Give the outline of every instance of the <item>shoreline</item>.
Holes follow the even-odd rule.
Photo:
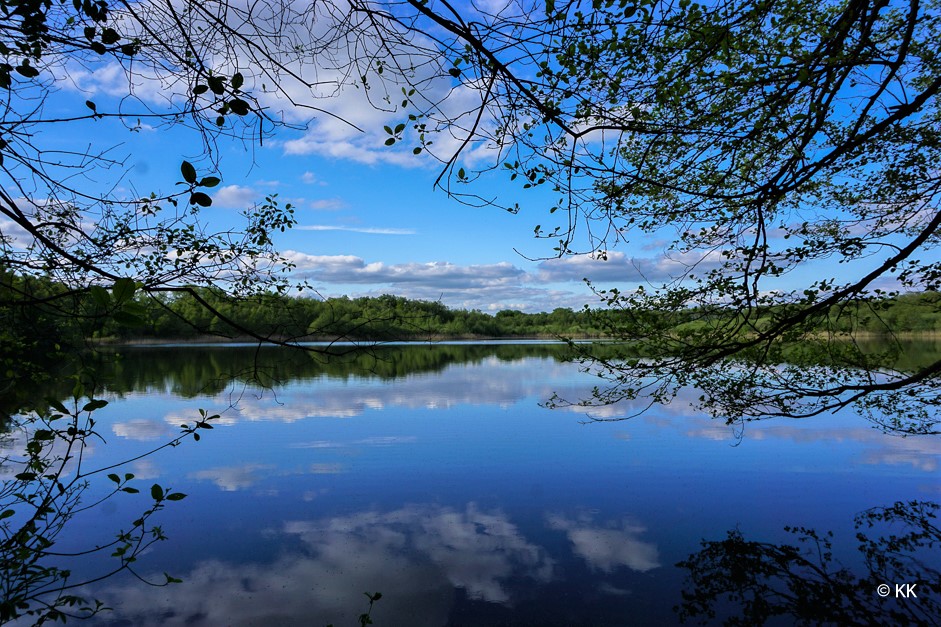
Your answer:
[[[612,338],[593,336],[589,334],[580,334],[568,336],[563,339],[557,335],[546,334],[540,335],[526,335],[488,336],[464,334],[444,336],[431,335],[410,337],[405,339],[343,338],[316,336],[297,338],[273,337],[270,342],[290,342],[298,344],[333,344],[337,345],[358,344],[380,345],[406,343],[422,343],[523,341],[527,342],[542,341],[564,342],[566,338],[575,341],[611,341]],[[248,336],[236,337],[223,337],[211,335],[202,335],[197,337],[177,338],[135,338],[131,339],[109,338],[98,338],[90,340],[92,344],[103,347],[139,347],[173,345],[237,344],[267,345],[265,341]]]

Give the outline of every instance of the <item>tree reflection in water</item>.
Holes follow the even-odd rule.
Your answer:
[[[161,527],[150,519],[169,502],[182,500],[187,495],[153,484],[150,488],[151,503],[125,529],[108,531],[113,535],[97,544],[90,541],[82,548],[64,549],[59,545],[67,526],[78,516],[103,504],[119,493],[138,494],[133,474],[116,472],[125,462],[102,467],[89,467],[86,460],[92,440],[103,440],[95,430],[94,412],[109,404],[86,390],[77,376],[72,399],[65,403],[51,399],[47,410],[16,413],[8,418],[0,435],[0,612],[0,623],[25,617],[37,625],[50,621],[65,621],[69,618],[89,618],[108,608],[100,601],[83,596],[81,588],[126,571],[148,584],[162,586],[180,581],[165,573],[159,580],[146,580],[134,571],[135,561],[153,544],[166,539]],[[178,436],[136,459],[170,446],[175,446],[188,437],[199,439],[198,430],[212,428],[209,422],[215,418],[200,409],[200,418],[192,425],[182,425]],[[110,555],[113,561],[94,575],[73,576],[72,568],[95,554]],[[93,476],[111,482],[110,490],[91,499],[86,498]]]
[[[781,616],[786,624],[817,625],[941,625],[941,573],[938,568],[941,545],[941,529],[936,522],[939,503],[912,501],[869,509],[857,515],[855,521],[856,535],[865,570],[861,577],[833,559],[832,532],[822,535],[810,528],[784,528],[796,537],[797,544],[775,544],[746,540],[738,530],[730,531],[723,541],[703,541],[702,549],[677,565],[690,571],[686,588],[682,593],[682,603],[676,609],[681,619],[713,624],[721,621],[728,625],[760,625]]]

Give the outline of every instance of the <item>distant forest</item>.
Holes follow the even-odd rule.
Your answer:
[[[0,341],[8,354],[47,347],[76,345],[88,339],[118,341],[199,339],[209,335],[227,338],[244,338],[248,329],[259,336],[296,340],[376,340],[512,338],[603,338],[615,336],[635,315],[656,316],[655,312],[555,308],[552,312],[528,313],[508,309],[491,314],[476,310],[451,309],[438,302],[408,299],[400,296],[316,298],[267,293],[237,300],[211,290],[199,289],[175,294],[147,294],[128,289],[71,291],[49,280],[0,272]],[[941,292],[926,292],[845,304],[831,318],[827,331],[877,334],[941,332]],[[735,312],[715,308],[709,311],[692,308],[684,319],[671,319],[678,336],[690,335],[735,318]],[[769,320],[776,314],[769,309]]]

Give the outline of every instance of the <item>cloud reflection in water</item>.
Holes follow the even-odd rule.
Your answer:
[[[485,511],[470,502],[463,510],[435,505],[409,505],[390,512],[366,511],[328,519],[286,521],[278,534],[283,542],[283,553],[270,563],[233,564],[213,559],[197,564],[181,576],[185,583],[167,588],[161,596],[141,587],[112,588],[107,600],[116,607],[115,616],[141,626],[158,625],[315,625],[324,624],[351,625],[365,608],[363,591],[382,591],[383,598],[372,614],[378,625],[422,625],[445,624],[458,587],[472,600],[506,604],[513,603],[513,582],[524,579],[544,584],[554,577],[554,562],[545,549],[528,541],[502,511]]]

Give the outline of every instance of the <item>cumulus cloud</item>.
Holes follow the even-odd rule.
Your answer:
[[[306,386],[287,386],[278,393],[278,402],[268,397],[243,396],[236,407],[225,412],[212,423],[217,426],[229,426],[246,422],[276,422],[291,423],[308,419],[357,417],[371,411],[393,408],[446,410],[471,404],[511,406],[531,396],[547,397],[560,388],[560,382],[567,382],[568,367],[548,359],[536,370],[521,368],[512,362],[497,360],[467,366],[460,369],[446,368],[432,377],[407,377],[397,380],[395,386],[350,386],[345,379],[325,379],[316,389]],[[295,442],[289,447],[300,449],[333,449],[414,444],[417,440],[411,433],[376,433],[371,437],[346,440],[316,440]],[[176,426],[193,418],[173,411],[164,418],[166,424]],[[586,394],[586,389],[571,390],[571,395]]]
[[[156,464],[151,459],[142,459],[134,462],[131,466],[132,473],[135,477],[135,479],[142,480],[154,479],[161,476],[162,472]]]
[[[272,471],[273,467],[269,465],[253,464],[246,464],[242,465],[211,468],[191,473],[190,478],[201,480],[208,480],[214,483],[224,491],[235,491],[251,487]]]
[[[13,248],[21,250],[26,248],[33,239],[32,235],[16,222],[6,219],[0,219],[0,242],[4,242]]]
[[[470,503],[462,510],[447,507],[414,505],[388,512],[371,511],[322,521],[299,521],[286,523],[285,530],[300,537],[321,554],[329,554],[353,541],[366,541],[360,549],[369,552],[401,551],[405,547],[433,564],[454,587],[463,588],[470,598],[499,603],[511,601],[511,594],[503,582],[513,577],[522,576],[545,582],[552,579],[553,563],[545,550],[527,541],[503,512],[481,510],[475,503]]]
[[[566,533],[573,547],[573,551],[587,562],[592,569],[610,573],[622,566],[638,572],[645,572],[660,567],[658,550],[655,544],[641,540],[640,536],[646,531],[644,527],[624,521],[619,524],[611,524],[604,527],[592,524],[590,517],[570,519],[560,515],[552,515],[547,518],[549,527]]]
[[[455,588],[464,589],[469,598],[495,603],[513,602],[512,582],[525,578],[547,583],[554,576],[554,563],[544,549],[528,541],[502,511],[485,511],[471,503],[460,509],[435,505],[412,505],[389,511],[366,511],[328,519],[287,521],[276,534],[299,545],[299,550],[283,552],[271,562],[234,564],[215,560],[200,562],[182,576],[186,584],[167,588],[158,596],[139,586],[115,586],[103,592],[117,619],[141,626],[261,625],[354,624],[363,609],[363,590],[381,590],[383,598],[372,614],[377,623],[392,625],[434,625],[447,623]]]
[[[443,261],[390,264],[371,262],[355,255],[312,255],[290,250],[283,255],[295,265],[294,276],[318,285],[318,291],[325,296],[331,295],[330,283],[343,286],[339,293],[349,296],[377,296],[392,292],[401,296],[419,300],[440,301],[449,307],[490,312],[511,309],[527,311],[550,311],[558,307],[582,308],[585,304],[596,300],[585,290],[580,292],[547,288],[541,285],[538,277],[509,262],[463,265]],[[363,285],[363,291],[355,293],[350,290],[349,285]]]
[[[519,284],[527,274],[521,269],[507,262],[491,264],[463,266],[444,261],[423,263],[386,264],[382,262],[367,263],[364,259],[353,255],[324,256],[310,255],[294,251],[286,251],[283,256],[296,265],[295,274],[303,278],[334,283],[359,284],[422,284],[444,289],[491,286],[505,284]]]
[[[129,439],[144,441],[149,441],[159,439],[165,437],[170,433],[167,424],[156,420],[137,419],[124,422],[120,422],[112,424],[112,430],[117,436]]]
[[[221,188],[212,196],[214,205],[218,207],[239,209],[251,206],[260,195],[254,189],[238,185],[229,185]]]
[[[537,275],[540,280],[548,283],[556,282],[580,281],[587,278],[594,282],[660,282],[673,280],[682,276],[694,268],[700,273],[720,267],[724,259],[718,252],[711,252],[706,254],[694,253],[677,254],[648,257],[630,257],[619,251],[611,251],[603,259],[599,256],[581,255],[550,259],[540,262]]]

